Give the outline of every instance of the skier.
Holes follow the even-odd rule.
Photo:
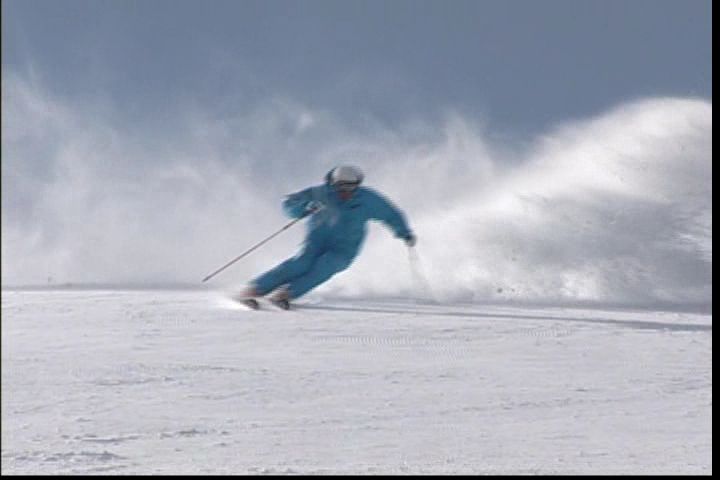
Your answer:
[[[377,220],[383,223],[410,247],[416,245],[416,237],[408,225],[404,213],[378,192],[370,188],[361,186],[364,176],[359,168],[349,165],[340,165],[326,173],[324,184],[308,188],[286,196],[282,204],[283,210],[292,218],[309,217],[302,251],[252,280],[244,291],[235,296],[235,300],[254,308],[259,307],[256,298],[268,295],[268,299],[277,306],[288,310],[290,301],[303,295],[327,281],[333,276],[349,267],[359,252],[366,236],[368,220]]]

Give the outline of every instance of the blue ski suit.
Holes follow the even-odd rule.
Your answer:
[[[264,295],[286,284],[290,298],[296,298],[301,296],[328,280],[334,275],[348,268],[359,252],[367,233],[367,223],[371,220],[380,221],[393,231],[396,238],[408,239],[414,236],[408,225],[404,213],[383,196],[371,188],[358,186],[349,199],[343,201],[337,195],[330,184],[322,184],[286,196],[282,204],[284,212],[291,218],[300,218],[308,214],[308,206],[318,202],[325,206],[321,210],[311,213],[307,225],[307,232],[301,252],[251,281],[259,295]]]

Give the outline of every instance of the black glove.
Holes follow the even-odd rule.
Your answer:
[[[408,247],[413,247],[415,246],[417,242],[417,238],[414,234],[410,233],[408,235],[403,238],[403,239]]]

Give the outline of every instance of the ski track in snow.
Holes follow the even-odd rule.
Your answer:
[[[246,311],[215,292],[203,291],[2,291],[2,474],[673,474],[712,474],[712,315],[684,312],[489,305],[430,305],[407,301],[303,301],[296,311]]]

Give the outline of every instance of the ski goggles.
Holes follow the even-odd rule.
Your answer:
[[[342,182],[338,182],[333,185],[333,187],[337,192],[344,193],[348,193],[352,192],[358,187],[359,183]]]

